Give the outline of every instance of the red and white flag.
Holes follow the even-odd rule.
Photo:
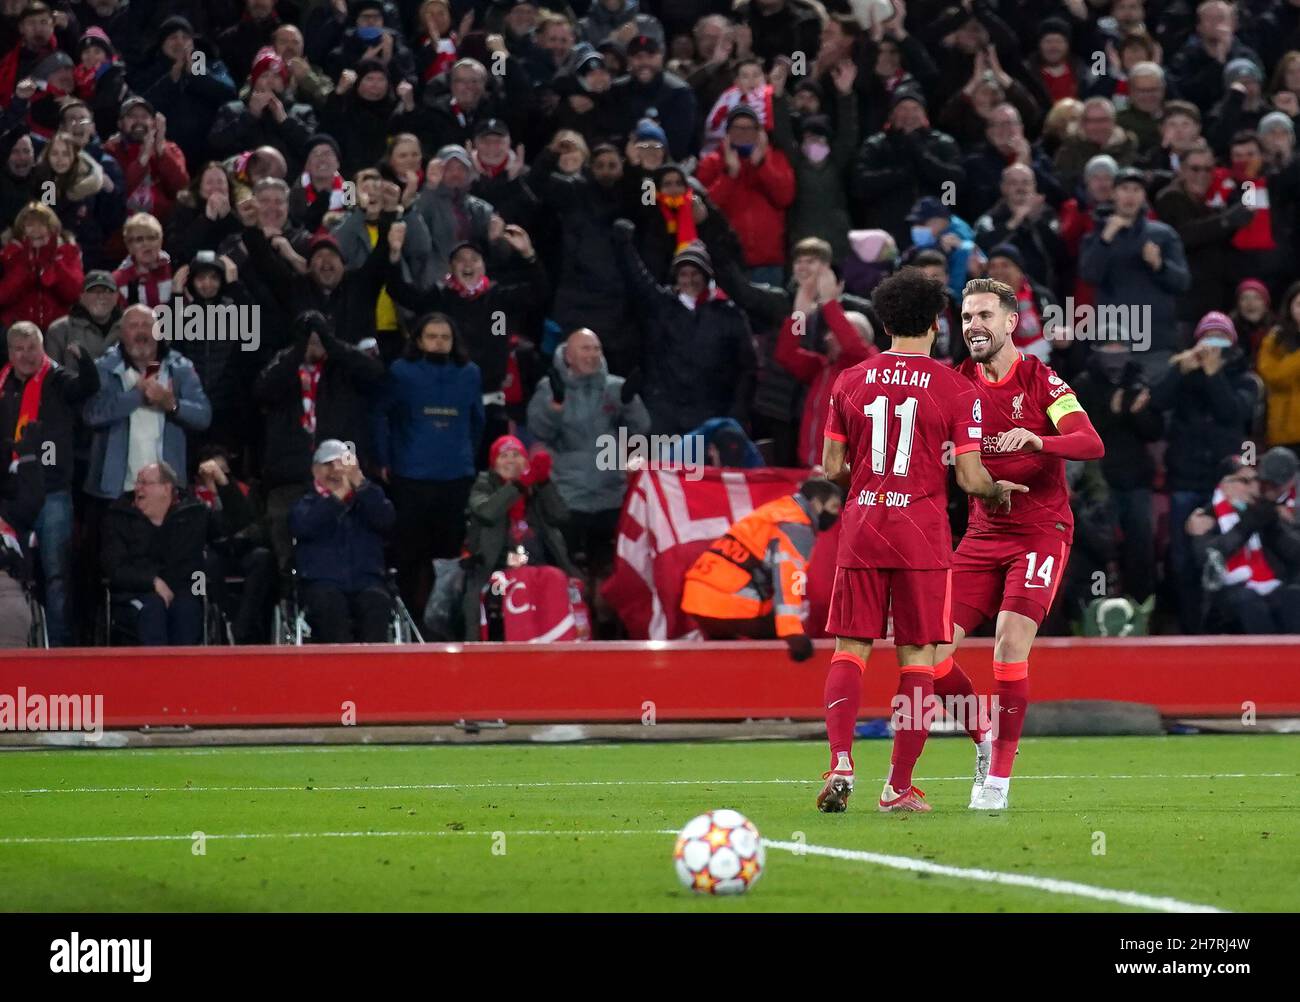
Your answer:
[[[793,469],[723,469],[710,467],[689,472],[700,479],[691,479],[684,470],[644,470],[634,473],[620,519],[614,572],[602,587],[602,594],[619,615],[631,638],[659,640],[683,637],[693,630],[688,616],[679,610],[685,574],[698,556],[737,521],[761,505],[794,492],[809,473]],[[809,570],[808,595],[813,614],[808,624],[810,635],[824,635],[826,601],[821,592],[829,593],[829,579],[833,579],[834,547],[816,546]],[[823,590],[817,551],[830,558],[828,579]]]
[[[525,565],[495,572],[483,591],[491,590],[500,596],[505,642],[545,643],[589,639],[590,635],[585,604],[578,589],[570,586],[581,582],[571,582],[563,570],[553,566]],[[488,628],[485,613],[480,612],[481,639],[487,640]]]

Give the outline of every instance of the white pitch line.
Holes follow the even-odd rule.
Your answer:
[[[335,792],[500,789],[645,786],[816,785],[821,779],[713,779],[709,780],[634,780],[477,783],[344,785],[212,786],[139,786],[0,789],[0,796],[7,795],[134,793]],[[1297,773],[1217,773],[1213,774],[1126,774],[1028,775],[1015,777],[1017,781],[1186,779],[1205,780],[1251,778],[1297,778]],[[970,774],[958,776],[917,777],[917,782],[969,782]]]
[[[1155,911],[1178,913],[1221,913],[1223,909],[1181,901],[1174,898],[1113,889],[1065,880],[938,864],[909,857],[776,840],[763,839],[767,847],[791,852],[796,855],[812,855],[882,866],[898,870],[1007,886],[1021,887],[1053,894],[1068,895]],[[676,831],[643,829],[577,830],[532,829],[499,832],[472,830],[256,833],[216,833],[203,835],[205,841],[236,841],[270,839],[362,838],[415,838],[525,836],[674,836]],[[156,842],[194,842],[191,835],[103,835],[99,836],[0,837],[0,845],[127,843]]]
[[[346,838],[382,838],[471,836],[494,837],[498,835],[513,836],[558,835],[587,836],[648,835],[676,835],[676,832],[645,829],[599,830],[568,830],[543,829],[537,830],[494,831],[462,830],[410,831],[308,832],[280,833],[226,833],[204,834],[203,841],[224,840]],[[187,835],[104,835],[100,836],[44,837],[0,837],[0,845],[165,842],[177,841],[194,842],[196,837]]]
[[[802,855],[813,855],[878,865],[893,869],[993,884],[1022,887],[1054,894],[1069,895],[1154,911],[1180,913],[1222,913],[1223,909],[1181,901],[1174,898],[1106,888],[1065,880],[938,864],[909,857],[765,839],[766,846]]]

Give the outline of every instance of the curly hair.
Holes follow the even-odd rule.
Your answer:
[[[872,304],[887,333],[894,337],[922,337],[931,329],[937,317],[948,305],[947,293],[942,283],[930,278],[917,268],[905,268],[897,274],[886,279],[877,286],[872,295]]]

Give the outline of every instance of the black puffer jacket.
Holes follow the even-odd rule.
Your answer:
[[[651,414],[652,434],[685,434],[711,418],[729,416],[747,425],[757,366],[754,338],[744,312],[728,298],[711,296],[692,310],[682,303],[673,288],[658,285],[645,267],[632,241],[634,228],[630,221],[619,219],[614,228],[615,252],[646,335],[643,363],[645,378],[641,396]]]
[[[1218,481],[1218,466],[1225,457],[1240,452],[1252,422],[1259,393],[1259,384],[1248,370],[1247,360],[1241,350],[1233,348],[1220,371],[1210,377],[1200,369],[1184,375],[1174,363],[1152,389],[1151,407],[1170,412],[1168,432],[1169,446],[1165,456],[1170,490],[1208,494]]]
[[[318,442],[331,438],[354,442],[361,465],[366,466],[370,455],[368,397],[377,391],[384,377],[383,363],[329,333],[321,338],[327,353],[316,394],[316,431],[314,436],[302,427],[303,401],[299,369],[305,357],[307,337],[300,337],[295,343],[280,351],[261,372],[253,387],[254,398],[267,412],[263,476],[265,488],[310,482],[311,457]]]

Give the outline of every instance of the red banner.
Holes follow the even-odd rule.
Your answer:
[[[633,639],[665,640],[685,636],[692,628],[688,617],[679,609],[685,574],[698,555],[737,521],[762,504],[793,492],[809,474],[803,470],[770,468],[748,469],[698,468],[694,470],[642,470],[633,476],[620,519],[614,572],[602,588],[602,595],[615,609]],[[816,546],[809,573],[808,594],[814,612],[808,623],[811,636],[825,635],[817,628],[825,624],[826,603],[834,568],[834,547]],[[818,550],[830,561],[818,560]]]

